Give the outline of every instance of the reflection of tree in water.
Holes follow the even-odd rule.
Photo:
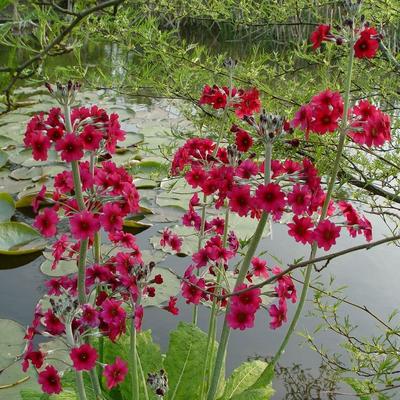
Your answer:
[[[278,364],[275,369],[276,376],[285,390],[286,395],[283,400],[336,400],[335,394],[338,388],[337,379],[337,374],[327,365],[321,364],[318,371],[314,374],[311,373],[309,369],[302,368],[301,364],[294,364],[288,367],[283,366]]]

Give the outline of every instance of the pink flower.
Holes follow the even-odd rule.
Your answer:
[[[272,329],[276,329],[282,326],[282,323],[287,321],[287,306],[285,301],[280,301],[278,306],[277,307],[274,303],[269,309],[269,314],[271,318],[270,324],[270,328]]]
[[[256,191],[255,196],[258,206],[263,210],[268,213],[273,213],[280,212],[284,208],[285,204],[285,195],[281,188],[279,184],[274,183],[270,183],[267,185],[259,185]]]
[[[70,357],[73,363],[74,369],[78,371],[90,371],[95,367],[98,356],[97,352],[90,344],[84,344],[79,347],[73,348],[70,352]]]
[[[96,232],[100,230],[100,224],[99,220],[95,216],[95,215],[90,212],[85,210],[75,214],[70,219],[70,224],[72,236],[76,239],[81,240],[92,238]]]
[[[103,309],[100,315],[104,322],[109,323],[115,323],[122,320],[125,320],[126,316],[126,311],[121,307],[122,302],[108,298],[102,303],[102,307]]]
[[[240,291],[245,289],[250,289],[239,294],[232,297],[231,304],[237,306],[235,305],[240,305],[247,306],[254,310],[254,312],[259,308],[262,301],[260,295],[261,297],[261,289],[257,288],[251,289],[244,283],[239,285],[235,288],[235,292]]]
[[[61,160],[68,162],[80,160],[84,156],[83,147],[83,142],[81,138],[77,136],[73,133],[67,133],[57,142],[55,146],[56,150],[61,152]]]
[[[100,216],[100,222],[105,231],[110,232],[121,231],[123,226],[123,214],[120,207],[117,203],[108,203],[103,206],[103,210]]]
[[[301,218],[296,215],[293,218],[293,223],[288,223],[289,230],[288,233],[291,236],[298,242],[305,244],[309,243],[310,244],[314,241],[314,237],[312,229],[314,226],[313,222],[310,217],[305,217]]]
[[[37,228],[42,235],[46,237],[52,237],[56,234],[58,221],[59,221],[57,213],[51,208],[45,208],[35,219],[33,226]]]
[[[116,386],[120,383],[123,382],[128,372],[128,364],[120,358],[116,356],[115,363],[105,366],[103,373],[106,379],[107,389],[111,389]]]
[[[191,169],[185,174],[185,178],[188,183],[194,188],[196,188],[202,183],[205,181],[207,175],[203,168],[199,167],[196,166]]]
[[[312,195],[310,191],[306,185],[302,186],[298,184],[293,186],[293,191],[287,195],[288,204],[290,205],[292,209],[295,214],[301,214],[306,212],[311,202]]]
[[[82,314],[81,321],[84,325],[92,327],[98,327],[100,322],[99,318],[99,314],[97,310],[90,304],[84,304],[82,307]]]
[[[38,212],[40,204],[44,199],[45,201],[46,186],[44,185],[43,184],[41,189],[35,198],[33,199],[32,204],[33,211],[36,213]]]
[[[190,282],[188,284],[185,280],[182,284],[182,297],[186,298],[186,303],[199,304],[203,296],[203,290],[205,290],[205,281],[201,278],[197,278],[193,275],[192,275],[186,279]]]
[[[257,257],[253,257],[251,263],[253,267],[253,271],[254,275],[258,277],[262,277],[266,279],[270,276],[269,275],[266,261],[261,259]]]
[[[38,382],[42,387],[42,391],[49,394],[59,394],[62,390],[61,384],[61,380],[57,370],[52,366],[48,365],[45,369],[39,373],[38,378]]]
[[[340,235],[340,230],[341,228],[328,220],[323,220],[325,221],[320,222],[317,227],[314,231],[314,238],[316,241],[319,248],[323,248],[327,252],[332,246],[332,245],[336,244],[336,240]]]
[[[254,326],[255,315],[254,310],[251,306],[247,305],[239,304],[232,304],[232,305],[227,316],[227,322],[230,328],[244,330],[250,328]]]

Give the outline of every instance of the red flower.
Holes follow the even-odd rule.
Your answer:
[[[82,307],[82,314],[81,321],[84,325],[92,327],[98,327],[100,322],[99,318],[99,314],[98,312],[92,305],[88,304],[84,304]]]
[[[56,150],[61,152],[61,160],[68,162],[80,160],[84,156],[83,149],[83,142],[81,138],[72,133],[68,133],[61,138],[55,145]]]
[[[328,251],[332,246],[332,245],[336,244],[336,240],[340,235],[340,230],[341,228],[328,220],[323,220],[325,221],[320,222],[317,227],[314,231],[314,238],[316,241],[319,248],[324,248],[325,251]]]
[[[128,372],[128,364],[120,358],[116,356],[115,363],[107,365],[104,369],[103,374],[106,379],[107,389],[111,389],[116,386],[120,383],[123,382]]]
[[[31,142],[30,146],[32,147],[32,151],[34,160],[40,161],[38,160],[46,161],[48,157],[48,151],[51,146],[51,144],[49,138],[39,132],[34,132],[31,136]]]
[[[316,49],[320,47],[322,42],[328,40],[332,35],[330,32],[330,25],[324,25],[322,24],[317,27],[315,31],[312,32],[310,39],[313,44],[313,49]]]
[[[84,344],[79,347],[73,348],[70,352],[70,357],[73,363],[74,369],[78,371],[90,371],[95,367],[98,356],[97,352],[90,344]]]
[[[70,224],[72,236],[76,239],[81,240],[92,238],[96,232],[100,230],[100,223],[96,217],[90,212],[85,210],[75,214],[70,219]]]
[[[102,213],[99,218],[101,226],[103,227],[105,231],[110,232],[121,231],[123,226],[123,213],[120,207],[117,203],[108,203],[103,206]]]
[[[212,87],[205,85],[203,89],[202,95],[199,101],[199,104],[208,104],[212,105],[214,109],[226,108],[227,103],[228,88],[219,88],[216,84]]]
[[[231,130],[231,132],[235,133],[236,137],[235,142],[237,146],[237,149],[242,152],[246,152],[251,148],[253,144],[253,140],[249,133],[246,131],[240,128],[236,125],[232,125]]]
[[[254,310],[252,306],[240,304],[232,304],[230,308],[229,312],[227,316],[227,323],[231,329],[238,329],[243,330],[254,327],[255,314]]]
[[[50,365],[45,368],[45,370],[40,372],[38,376],[38,382],[42,387],[42,391],[49,394],[59,394],[62,390],[61,384],[61,380],[57,370],[52,366]]]
[[[33,226],[37,228],[42,235],[46,237],[52,237],[56,234],[57,228],[57,224],[59,220],[57,213],[51,208],[45,208],[35,219]]]
[[[261,209],[268,213],[273,213],[280,212],[284,208],[285,204],[285,195],[281,188],[279,184],[274,183],[270,183],[267,185],[259,185],[255,193],[255,197],[258,205]]]
[[[376,29],[372,27],[367,27],[361,31],[358,39],[354,45],[354,53],[355,57],[360,58],[373,58],[376,54],[379,47],[378,36]]]
[[[250,185],[243,185],[241,186],[236,186],[232,189],[228,195],[229,201],[229,206],[232,211],[236,212],[240,216],[246,216],[250,210],[251,206],[252,199],[250,193]]]
[[[234,107],[236,108],[235,114],[241,119],[245,116],[250,116],[255,113],[260,111],[261,103],[259,97],[259,93],[256,88],[252,88],[239,94],[240,103],[234,103]]]
[[[251,263],[253,267],[253,274],[258,277],[262,277],[266,279],[270,276],[269,275],[266,261],[261,259],[257,257],[253,257]]]
[[[287,195],[288,204],[292,207],[293,212],[296,214],[301,214],[307,211],[311,201],[312,195],[310,191],[306,185],[301,186],[299,183],[293,186],[293,191]]]
[[[171,296],[169,300],[168,305],[162,308],[175,315],[177,315],[179,314],[179,310],[176,306],[177,301],[178,301],[177,297],[175,297]]]
[[[47,332],[51,334],[52,335],[59,335],[65,332],[65,326],[61,321],[54,313],[53,311],[49,309],[44,315],[44,320],[43,324],[45,327]]]
[[[232,297],[231,304],[237,306],[235,305],[240,305],[247,306],[254,310],[254,312],[259,308],[262,301],[260,295],[261,297],[261,289],[257,288],[250,289],[244,283],[239,285],[235,288],[235,292],[240,291],[245,289],[249,289],[243,293],[241,293]]]
[[[109,323],[116,323],[120,321],[125,320],[126,316],[126,312],[121,306],[122,302],[108,298],[102,303],[102,307],[103,309],[100,315],[104,322]]]
[[[99,148],[99,145],[103,137],[103,136],[102,132],[96,129],[91,125],[86,125],[83,130],[81,134],[78,136],[81,138],[83,146],[86,150],[95,151]]]
[[[271,329],[276,329],[283,325],[282,324],[282,323],[287,321],[287,306],[285,301],[280,301],[278,306],[277,307],[274,303],[269,309],[269,314],[271,318],[270,325]]]
[[[186,279],[191,283],[187,283],[185,280],[182,284],[182,296],[186,299],[186,303],[199,304],[203,296],[203,290],[205,290],[205,281],[201,278],[196,278],[193,274]]]
[[[200,167],[194,167],[188,171],[185,176],[186,181],[194,188],[197,188],[200,184],[204,182],[206,178],[206,172]]]
[[[314,225],[310,217],[299,218],[296,214],[293,218],[293,223],[289,223],[288,226],[290,228],[288,232],[289,235],[295,238],[296,241],[305,244],[309,243],[310,245],[313,241],[313,231],[311,230],[314,226]]]
[[[312,122],[311,126],[311,130],[316,133],[322,135],[328,132],[333,132],[339,127],[338,120],[338,114],[328,107],[319,107],[315,112],[314,117],[316,118]]]

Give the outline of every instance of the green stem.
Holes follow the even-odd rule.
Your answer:
[[[214,297],[213,299],[210,318],[209,323],[207,343],[204,368],[203,373],[202,388],[200,398],[202,400],[204,396],[208,389],[208,385],[211,379],[212,368],[212,364],[214,357],[214,344],[216,340],[217,320],[217,316],[219,308],[218,305],[217,297]],[[226,247],[228,233],[229,221],[229,207],[227,207],[225,214],[225,222],[223,236],[223,242],[222,246]],[[216,289],[216,294],[219,294],[219,284],[221,283],[223,272],[223,265],[217,270]]]
[[[210,400],[214,400],[216,396],[223,363],[225,358],[230,331],[227,321],[227,317],[230,310],[230,306],[229,303],[226,309],[224,322],[217,354],[212,378],[210,388],[207,399]],[[251,260],[254,256],[268,219],[268,213],[263,212],[244,258],[235,284],[235,289],[238,285],[242,284],[246,276]],[[270,182],[271,161],[272,151],[272,143],[268,142],[265,145],[265,170],[264,179],[266,185]]]
[[[354,31],[352,37],[349,43],[350,50],[348,60],[347,72],[345,88],[344,106],[343,117],[340,129],[340,134],[337,151],[332,171],[330,177],[326,197],[324,202],[319,220],[320,223],[326,217],[329,205],[332,195],[340,165],[341,158],[346,138],[346,133],[348,118],[348,112],[350,104],[350,95],[354,57],[354,52],[353,48],[354,40]],[[271,381],[273,374],[273,370],[277,362],[284,351],[294,331],[301,314],[307,297],[307,293],[310,283],[313,265],[311,263],[306,269],[303,287],[299,301],[294,315],[285,337],[282,342],[282,343],[274,357],[268,366],[258,380],[258,382],[262,382],[264,380]],[[311,252],[308,260],[315,258],[317,247],[316,241],[311,245]]]
[[[202,241],[204,236],[206,217],[206,207],[207,197],[205,194],[203,197],[203,203],[201,213],[201,223],[198,241],[198,251],[200,251],[202,245]],[[192,321],[193,325],[197,325],[198,315],[198,305],[194,305],[193,312],[193,316]],[[198,272],[199,274],[199,269]]]
[[[81,240],[80,244],[78,264],[78,279],[77,283],[78,295],[78,300],[81,305],[86,303],[86,288],[85,281],[86,265],[88,246],[88,239]],[[82,185],[79,168],[79,161],[72,161],[71,164],[74,186],[75,197],[78,204],[79,211],[82,211],[86,209],[83,196]],[[100,383],[95,369],[92,369],[89,373],[93,388],[97,399],[101,399],[102,397]],[[64,112],[66,129],[67,133],[73,133],[72,125],[71,121],[70,108],[67,103],[64,108]],[[94,159],[91,155],[91,172],[93,172],[94,164]],[[82,376],[78,377],[77,374],[77,386],[79,380],[83,380]],[[99,235],[98,231],[95,235]],[[85,342],[89,342],[89,340],[85,340]],[[86,394],[84,398],[86,400]]]
[[[132,318],[131,330],[130,345],[131,349],[130,349],[132,360],[131,383],[132,399],[139,399],[139,386],[138,373],[137,350],[137,334],[135,326],[135,318],[133,313]]]

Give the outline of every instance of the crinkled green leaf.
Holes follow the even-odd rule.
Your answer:
[[[207,334],[191,324],[180,322],[176,330],[171,332],[169,346],[164,363],[167,372],[169,384],[168,400],[188,400],[188,393],[193,400],[199,397],[203,379],[202,372],[204,370],[205,356],[207,352]],[[217,344],[214,342],[214,354],[216,354]],[[224,376],[224,371],[222,371],[220,376]],[[221,378],[221,385],[225,384]]]
[[[152,342],[151,331],[145,331],[137,334],[137,348],[143,374],[146,380],[148,372],[157,372],[161,369],[163,365],[161,352],[159,346]],[[130,342],[129,335],[123,335],[116,343],[106,340],[104,348],[105,363],[113,363],[117,356],[129,362],[129,371],[132,371],[130,352]],[[131,381],[130,372],[128,374],[124,381],[120,384],[119,389],[124,400],[132,400],[131,387]],[[147,387],[148,394],[150,400],[158,400],[157,396],[151,392],[151,388]],[[144,389],[141,384],[140,389],[140,399],[144,398]]]

